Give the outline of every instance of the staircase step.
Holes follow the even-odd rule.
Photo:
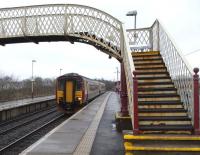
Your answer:
[[[150,73],[152,74],[139,74],[138,73],[137,78],[144,78],[144,77],[148,78],[152,77],[159,78],[165,77],[169,77],[169,74],[168,73],[156,74]]]
[[[174,101],[168,100],[170,101],[147,101],[149,102],[145,101],[141,101],[137,103],[140,105],[183,105],[183,103],[179,101]]]
[[[145,130],[148,131],[146,130],[153,131],[176,131],[180,130],[182,131],[191,130],[193,129],[192,125],[140,125],[139,128],[140,130],[145,131]]]
[[[175,108],[173,109],[178,108],[183,108],[183,105],[181,104],[173,105],[169,104],[169,105],[164,104],[162,105],[139,105],[138,107],[141,109],[152,109],[152,108],[157,109],[164,108],[162,109],[170,108],[168,109],[173,108]]]
[[[169,81],[170,82],[166,82],[160,81],[162,82],[158,81],[154,81],[152,82],[150,81],[147,81],[143,82],[138,82],[139,87],[140,86],[149,85],[173,85],[173,82]]]
[[[166,71],[161,71],[157,72],[151,71],[147,71],[149,72],[137,72],[137,75],[136,76],[140,75],[153,74],[165,74],[169,75],[170,74]]]
[[[171,88],[175,86],[172,84],[169,84],[165,85],[138,85],[139,90],[141,88],[147,88],[145,89],[150,88]]]
[[[163,61],[161,60],[150,60],[146,61],[134,61],[134,65],[146,65],[149,64],[147,65],[158,64],[163,64]]]
[[[182,108],[178,109],[177,107],[177,109],[171,108],[173,109],[165,108],[167,109],[163,108],[158,109],[152,108],[153,109],[148,108],[150,109],[138,109],[139,111],[139,113],[177,113],[181,112],[185,113],[188,111]]]
[[[158,56],[141,56],[133,57],[133,60],[136,61],[147,60],[151,60],[162,59],[160,55],[156,55]]]
[[[174,134],[168,135],[164,134],[154,135],[147,135],[143,134],[139,135],[133,135],[130,131],[130,133],[127,131],[125,131],[124,136],[124,140],[139,140],[143,141],[145,140],[160,141],[199,141],[200,143],[200,136],[198,135],[184,135]]]
[[[141,98],[160,98],[164,97],[165,98],[178,97],[179,99],[179,95],[175,94],[138,94],[138,97]]]
[[[139,62],[152,61],[163,61],[163,59],[162,58],[158,56],[159,57],[136,57],[138,58],[133,57],[134,62]]]
[[[165,95],[169,94],[169,95],[173,94],[177,94],[177,91],[138,91],[138,95],[146,95],[151,94],[149,95],[158,94],[167,94]]]
[[[171,101],[142,101],[138,102],[139,109],[181,109],[183,108],[183,104],[179,101],[173,101],[169,100]]]
[[[187,114],[187,110],[186,110],[182,108],[150,108],[146,109],[148,108],[144,108],[140,109],[139,107],[138,111],[139,111],[138,115],[141,116],[149,116],[147,117],[153,116],[157,116],[161,117],[168,116],[188,116]]]
[[[137,68],[137,71],[142,70],[146,71],[144,70],[149,70],[153,69],[151,70],[156,69],[154,70],[161,69],[166,69],[166,70],[168,69],[164,66],[165,67],[157,67],[147,68],[149,67],[145,68],[147,67],[143,68]]]
[[[165,117],[159,116],[160,117],[156,116],[153,116],[149,117],[141,116],[140,118],[139,116],[139,121],[149,121],[147,120],[153,121],[151,120],[157,121],[170,120],[174,120],[187,121],[191,121],[191,119],[186,116],[169,116]]]
[[[160,55],[160,52],[158,51],[149,51],[147,52],[134,52],[130,53],[133,54],[131,55],[135,57],[140,56],[155,56]]]
[[[145,70],[147,69],[142,70],[144,69],[137,70],[137,73],[142,73],[155,72],[160,72],[158,73],[163,72],[167,72],[167,69],[163,68],[161,69],[151,69]]]
[[[148,126],[155,125],[191,125],[191,121],[189,120],[142,120],[144,121],[139,121],[139,125],[150,125]]]
[[[170,79],[152,79],[154,80],[150,79],[146,79],[144,80],[138,80],[139,85],[140,84],[147,83],[154,83],[152,84],[159,82],[161,83],[162,81],[162,83],[167,82],[171,82],[172,84],[172,80]]]
[[[139,64],[137,65],[136,63],[135,68],[137,70],[146,68],[147,69],[160,68],[161,66],[161,68],[165,67],[165,64],[161,63],[157,64],[148,64],[150,65],[143,64],[145,65]]]
[[[172,87],[164,87],[156,88],[158,87],[154,88],[138,88],[138,91],[140,92],[144,92],[147,91],[145,92],[150,91],[176,91],[176,88]]]
[[[184,152],[187,152],[187,155],[193,155],[198,155],[200,151],[200,146],[196,144],[197,145],[177,145],[171,144],[166,145],[166,144],[161,145],[155,144],[137,144],[129,142],[125,142],[124,145],[126,151],[138,151],[147,152],[144,154],[137,154],[140,155],[146,155],[146,153],[151,153],[152,155],[156,153],[153,152],[157,151],[159,154],[160,155],[175,155],[175,154],[172,154],[172,152],[176,152],[176,154],[177,155],[186,155]],[[138,155],[134,153],[133,154],[129,153],[128,153],[125,154],[128,155]],[[177,152],[181,152],[181,154],[177,154]]]

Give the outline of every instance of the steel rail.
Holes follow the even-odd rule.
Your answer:
[[[60,115],[54,119],[48,122],[34,130],[29,133],[18,139],[6,146],[0,149],[0,153],[2,153],[7,150],[11,148],[11,147],[25,139],[35,133],[44,128],[52,123],[56,121],[64,116],[64,114],[62,114]]]

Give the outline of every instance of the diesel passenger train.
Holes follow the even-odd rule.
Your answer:
[[[58,108],[62,111],[67,112],[74,110],[77,107],[79,107],[86,104],[88,101],[105,92],[105,84],[101,82],[90,79],[80,75],[76,73],[67,73],[69,74],[65,74],[57,78],[56,83],[56,100]]]

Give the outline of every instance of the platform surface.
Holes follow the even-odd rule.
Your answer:
[[[36,103],[45,101],[53,99],[55,99],[55,95],[51,95],[53,96],[38,97],[33,98],[33,99],[31,98],[19,100],[4,102],[0,102],[0,111],[1,111],[14,108],[22,106]]]
[[[122,148],[118,148],[120,143],[120,147],[122,147],[123,143],[121,140],[122,136],[118,135],[115,128],[114,121],[114,113],[117,108],[115,108],[116,105],[119,106],[117,93],[112,92],[108,92],[97,98],[88,105],[78,112],[72,116],[70,118],[54,129],[41,139],[37,142],[22,152],[20,155],[73,155],[106,154],[116,154],[115,152],[109,153],[103,151],[116,151],[118,150],[122,152]],[[104,147],[104,142],[108,146],[106,150],[99,150],[98,147]],[[99,135],[101,138],[101,134],[105,134],[103,139],[99,139]],[[109,130],[102,130],[106,124],[106,127],[104,128]],[[97,136],[95,139],[95,135]]]
[[[121,133],[117,132],[115,122],[115,113],[119,111],[120,111],[120,100],[118,95],[114,94],[109,99],[107,104],[105,108],[105,110],[98,128],[94,143],[93,144],[91,152],[91,155],[124,155],[123,137]]]

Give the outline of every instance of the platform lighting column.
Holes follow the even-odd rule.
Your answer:
[[[60,75],[61,77],[62,70],[64,70],[60,68]]]
[[[125,15],[128,16],[134,16],[135,17],[134,20],[134,29],[136,29],[136,21],[137,11],[135,10],[131,11],[130,11]],[[135,31],[134,32],[134,43],[135,45],[137,35]]]
[[[31,83],[32,81],[32,88],[31,86],[32,90],[31,88],[32,92],[31,90],[32,98],[33,100],[34,96],[34,80],[33,67],[35,61],[36,63],[36,60],[32,60],[32,78]]]

